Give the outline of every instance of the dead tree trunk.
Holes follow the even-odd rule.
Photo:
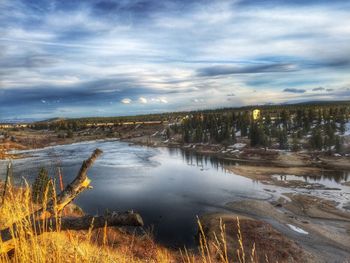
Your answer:
[[[113,212],[111,215],[94,217],[89,215],[77,218],[71,218],[67,217],[61,218],[60,215],[65,206],[69,204],[75,198],[84,190],[91,187],[90,184],[91,180],[87,176],[87,171],[93,164],[96,159],[102,154],[102,150],[96,149],[90,157],[90,158],[84,161],[76,178],[59,194],[55,200],[51,200],[45,209],[43,208],[22,219],[20,223],[30,226],[28,230],[36,235],[39,235],[45,232],[60,230],[85,230],[91,228],[100,228],[105,226],[143,226],[143,220],[139,214],[132,212],[125,212],[121,213]],[[8,252],[13,249],[12,239],[17,238],[19,229],[19,223],[14,223],[12,226],[5,229],[0,230],[0,235],[2,242],[0,242],[0,253]],[[48,227],[43,227],[45,225]]]
[[[12,161],[10,160],[8,164],[7,169],[6,177],[3,191],[2,196],[2,201],[1,205],[3,205],[5,201],[6,192],[7,192],[8,185],[10,182],[12,175],[13,177],[13,172]]]
[[[92,229],[101,228],[105,226],[143,226],[143,221],[141,217],[138,213],[130,212],[125,212],[119,213],[115,212],[111,214],[106,216],[94,216],[88,215],[76,218],[77,217],[70,217],[58,218],[54,217],[47,219],[39,219],[34,221],[30,223],[31,230],[30,232],[36,233],[37,236],[45,232],[61,230],[89,230],[92,226]],[[17,225],[1,230],[0,233],[1,238],[4,243],[13,239],[12,233],[17,233]],[[43,228],[45,224],[47,229]]]
[[[55,213],[60,213],[66,205],[67,205],[77,197],[80,193],[86,189],[91,187],[90,184],[91,180],[87,176],[87,170],[92,166],[95,161],[102,153],[101,149],[96,149],[90,157],[90,158],[84,161],[76,178],[57,196],[56,200],[51,200],[48,204],[46,209],[41,209],[35,212],[34,215],[37,216],[39,215],[41,219],[47,218],[51,217],[55,215]]]

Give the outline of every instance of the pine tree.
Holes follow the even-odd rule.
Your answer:
[[[235,126],[232,127],[231,136],[231,141],[232,143],[236,143],[236,130]]]
[[[299,143],[298,139],[297,134],[293,133],[292,140],[292,151],[298,151],[299,149]]]
[[[338,153],[342,152],[343,146],[343,141],[341,137],[340,136],[336,136],[335,139],[335,149],[337,153]]]
[[[263,126],[258,124],[259,123],[252,123],[250,127],[250,132],[249,137],[250,135],[250,143],[252,147],[257,146],[263,146],[266,150],[266,148],[268,145],[268,139]]]
[[[318,128],[314,128],[312,132],[312,136],[310,138],[310,144],[312,148],[313,149],[318,150],[322,150],[323,148],[323,140],[320,129]]]
[[[278,137],[279,148],[282,149],[286,149],[288,146],[288,138],[286,129],[282,129],[284,128],[280,129],[279,128]]]
[[[42,204],[44,200],[45,194],[47,190],[47,200],[50,200],[53,196],[53,185],[48,175],[48,173],[46,169],[45,168],[41,168],[37,177],[34,182],[32,186],[32,198],[33,202]]]

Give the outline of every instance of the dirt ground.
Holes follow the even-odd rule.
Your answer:
[[[275,203],[269,203],[264,201],[250,200],[246,200],[227,204],[228,209],[236,215],[248,216],[258,220],[270,223],[272,227],[280,232],[285,236],[293,240],[305,250],[313,255],[311,262],[345,262],[350,259],[350,213],[345,213],[337,209],[334,204],[319,199],[304,195],[296,195],[295,197],[289,196],[290,200],[282,199]],[[298,233],[290,228],[291,225],[307,232],[307,234]]]
[[[27,148],[24,145],[17,143],[9,141],[3,141],[5,142],[0,142],[0,159],[12,158],[17,158],[18,156],[11,154],[8,153],[8,151],[13,150],[23,150]]]
[[[250,262],[253,257],[256,261],[254,262],[317,262],[311,254],[303,249],[294,241],[286,237],[278,231],[276,230],[268,223],[245,216],[221,213],[215,213],[206,215],[200,218],[203,229],[211,250],[216,252],[217,242],[218,238],[221,242],[221,249],[224,250],[223,242],[221,241],[222,233],[225,233],[227,249],[228,247],[228,258],[230,262],[238,259],[237,251],[241,251],[240,255],[244,254],[239,242],[239,229],[242,236],[242,243],[246,262]],[[225,226],[224,228],[220,228],[220,225]],[[253,249],[253,243],[255,246]]]

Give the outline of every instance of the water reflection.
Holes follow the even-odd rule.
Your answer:
[[[185,163],[190,166],[195,166],[204,169],[210,165],[210,167],[223,172],[227,172],[226,171],[225,167],[228,165],[236,165],[237,163],[238,162],[228,160],[220,159],[214,156],[210,155],[199,154],[192,151],[176,148],[167,148],[169,152],[170,156],[171,156],[175,157],[180,155]]]
[[[247,163],[237,161],[233,161],[225,159],[215,157],[215,156],[196,153],[194,151],[181,149],[177,148],[169,148],[168,150],[171,156],[176,156],[181,155],[184,162],[191,166],[195,166],[199,167],[203,169],[208,166],[208,162],[212,168],[226,172],[225,166],[234,165],[244,165]],[[335,183],[340,184],[349,181],[350,177],[350,171],[334,170],[322,170],[316,174],[311,174],[300,176],[293,176],[293,178],[298,180],[302,179],[306,182],[316,182],[321,183],[324,181],[331,181]],[[284,176],[279,176],[280,180],[291,180],[291,176],[286,177]],[[265,164],[262,163],[249,163],[249,165],[256,166],[260,166]]]

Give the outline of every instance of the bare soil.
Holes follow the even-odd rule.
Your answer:
[[[274,229],[278,230],[285,236],[295,241],[305,250],[312,254],[311,262],[345,262],[350,259],[350,242],[349,229],[350,231],[349,213],[344,213],[336,208],[334,204],[325,202],[321,199],[315,199],[312,197],[304,195],[295,197],[299,200],[305,200],[306,210],[303,201],[297,202],[294,198],[290,200],[282,199],[277,203],[272,204],[264,201],[246,200],[227,204],[228,209],[236,215],[238,214],[251,217],[255,219],[270,223]],[[301,234],[291,229],[288,224],[300,228],[309,234]],[[322,200],[323,204],[318,204]]]
[[[228,258],[231,263],[237,261],[237,251],[241,249],[238,236],[241,231],[245,258],[245,262],[251,262],[251,258],[255,258],[255,262],[316,262],[313,256],[308,252],[303,249],[295,242],[276,230],[269,224],[260,220],[256,220],[245,216],[238,216],[233,214],[215,213],[203,216],[200,220],[203,226],[203,229],[211,250],[215,252],[215,247],[216,241],[215,236],[221,240],[222,232],[220,228],[221,224],[225,226],[226,245],[228,249]],[[253,251],[253,244],[255,244],[255,248]],[[223,246],[221,243],[221,248],[223,251]]]

